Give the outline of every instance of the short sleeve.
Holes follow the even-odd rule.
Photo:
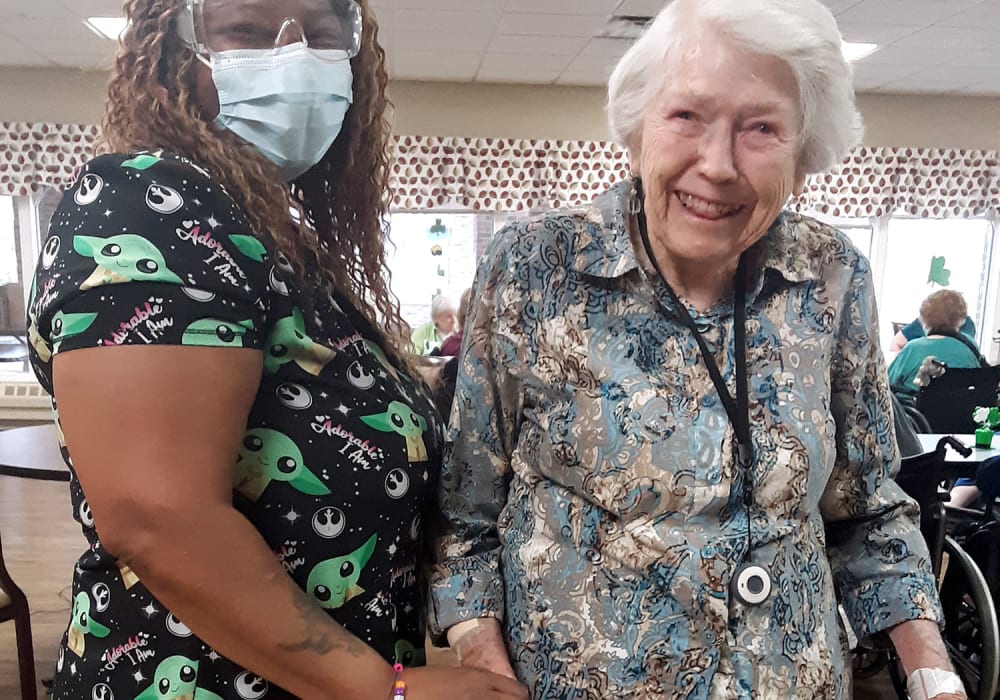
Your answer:
[[[54,213],[36,270],[28,312],[28,323],[35,364],[45,366],[54,354],[80,348],[115,345],[186,345],[261,348],[268,286],[268,247],[250,229],[239,207],[206,171],[182,159],[151,154],[102,156],[87,164]]]

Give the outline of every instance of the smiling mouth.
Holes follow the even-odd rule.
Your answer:
[[[714,202],[700,198],[685,192],[676,192],[675,195],[683,207],[700,218],[715,220],[731,217],[739,213],[744,208],[743,205],[726,204]]]

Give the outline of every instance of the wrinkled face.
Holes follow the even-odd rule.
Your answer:
[[[645,206],[650,238],[659,258],[662,254],[673,265],[734,267],[739,255],[765,234],[794,190],[803,183],[798,170],[801,120],[796,80],[788,65],[777,59],[745,52],[716,37],[691,41],[696,50],[686,52],[662,72],[670,79],[646,109],[639,133],[629,148],[631,171],[642,176],[646,197]]]
[[[445,310],[435,315],[433,318],[435,325],[440,333],[446,336],[452,334],[457,329],[457,312],[454,310]]]

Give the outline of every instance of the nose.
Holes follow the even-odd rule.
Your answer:
[[[294,43],[300,42],[308,46],[308,42],[305,34],[304,29],[297,19],[289,17],[284,19],[279,30],[275,40],[274,48],[278,48],[284,46]]]
[[[707,129],[702,138],[700,153],[700,170],[705,177],[714,182],[729,182],[736,179],[738,175],[735,164],[734,151],[734,137],[730,131],[720,127]]]

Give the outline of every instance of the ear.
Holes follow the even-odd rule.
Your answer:
[[[377,414],[379,415],[362,416],[361,419],[364,423],[382,432],[396,432],[395,427],[388,423],[387,414]]]
[[[797,165],[796,168],[795,179],[795,183],[793,187],[793,194],[797,197],[804,193],[806,179],[806,175],[802,169],[801,165]]]
[[[93,258],[95,249],[100,245],[102,239],[89,236],[74,236],[73,243],[74,250],[80,255]]]
[[[373,553],[377,540],[377,536],[373,534],[359,550],[357,550],[357,560],[359,569],[363,568],[367,563]]]

